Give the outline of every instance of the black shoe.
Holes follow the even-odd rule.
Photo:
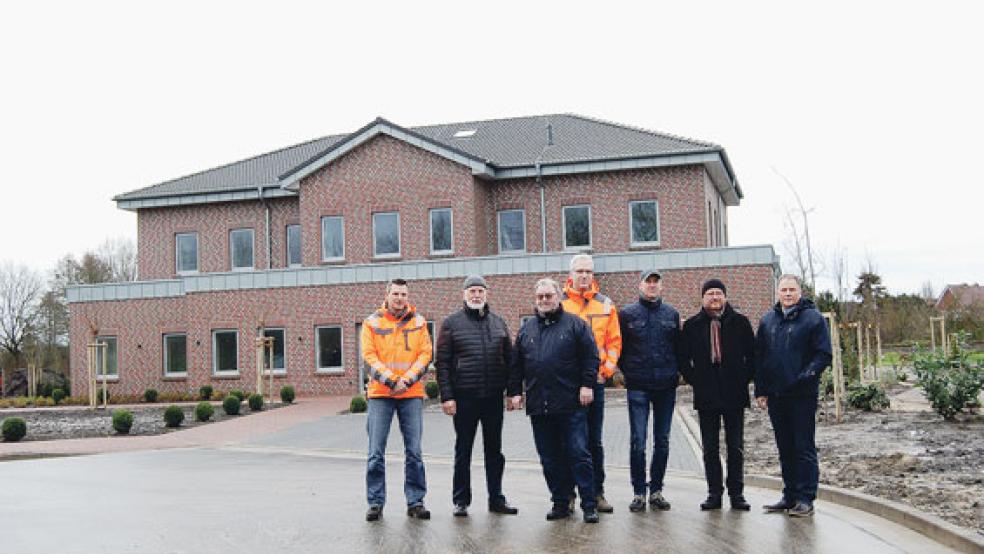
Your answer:
[[[425,520],[429,520],[431,516],[430,512],[421,504],[415,506],[409,507],[407,511],[407,515],[412,518]]]
[[[508,501],[503,500],[499,502],[489,504],[489,511],[493,513],[503,514],[508,515],[514,515],[518,514],[518,508],[508,504]]]
[[[371,505],[368,510],[366,514],[366,521],[375,521],[379,520],[382,514],[383,507],[378,505]]]
[[[463,504],[456,504],[453,509],[453,517],[467,517],[468,515],[467,506]]]
[[[710,510],[718,510],[722,508],[722,497],[719,495],[714,495],[712,494],[707,497],[705,501],[700,504],[700,508],[705,511]]]
[[[548,521],[552,521],[570,517],[571,512],[568,508],[568,505],[564,503],[554,503],[550,511],[546,514],[546,518]]]
[[[771,504],[763,506],[764,510],[768,513],[785,512],[794,507],[795,503],[789,500],[784,497],[778,502]]]
[[[645,510],[646,503],[646,499],[645,495],[634,495],[629,507],[630,512],[641,512]]]
[[[651,510],[659,510],[663,511],[670,510],[671,505],[662,495],[661,491],[657,491],[651,493],[648,500]]]
[[[599,515],[597,510],[589,508],[583,511],[583,521],[586,523],[599,523]]]
[[[814,515],[814,508],[812,504],[808,504],[804,502],[797,502],[793,507],[788,510],[787,514],[792,517],[808,517]]]
[[[730,496],[730,505],[733,510],[749,511],[751,507],[745,498],[741,494],[736,496]]]

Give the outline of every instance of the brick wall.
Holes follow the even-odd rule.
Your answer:
[[[195,391],[206,383],[219,390],[254,389],[256,379],[253,340],[258,326],[286,328],[286,376],[275,376],[275,388],[291,383],[300,394],[348,394],[356,392],[358,378],[356,325],[383,301],[384,283],[262,290],[194,293],[179,298],[78,303],[70,305],[72,389],[76,395],[86,393],[86,345],[96,334],[118,336],[119,381],[110,384],[111,393],[140,394],[148,387],[164,391]],[[729,301],[756,322],[774,300],[772,266],[748,266],[744,267],[668,271],[664,275],[666,301],[677,307],[685,318],[699,309],[699,285],[709,277],[722,278],[729,288]],[[533,314],[532,286],[541,275],[490,276],[490,306],[504,317],[514,335],[521,316]],[[461,307],[461,278],[411,282],[411,301],[423,316],[439,325],[444,317]],[[342,329],[344,371],[339,374],[316,374],[314,327],[321,325],[339,325]],[[211,335],[213,329],[239,329],[239,378],[213,377]],[[163,378],[163,333],[187,333],[188,377],[169,381]],[[638,273],[600,274],[601,288],[620,306],[636,300]],[[550,275],[562,282],[567,275]]]

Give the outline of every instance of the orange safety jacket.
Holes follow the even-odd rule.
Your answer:
[[[564,311],[577,315],[587,323],[591,329],[598,349],[601,362],[598,373],[605,379],[611,378],[614,374],[621,351],[622,341],[617,308],[608,297],[600,294],[598,282],[593,279],[590,288],[582,293],[574,288],[572,279],[568,278],[564,288],[564,298],[562,302]]]
[[[413,306],[408,305],[406,313],[398,319],[389,312],[385,305],[364,320],[361,335],[362,352],[364,360],[370,367],[370,378],[367,391],[368,398],[424,398],[423,379],[432,355],[432,344],[425,319],[417,313]],[[401,378],[407,381],[408,389],[400,394],[394,393],[393,389]]]

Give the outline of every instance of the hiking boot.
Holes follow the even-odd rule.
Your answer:
[[[550,511],[546,515],[546,519],[549,521],[553,521],[570,517],[571,513],[569,509],[569,505],[564,503],[554,503]]]
[[[670,510],[671,505],[662,495],[661,491],[655,491],[650,494],[648,500],[649,505],[651,510],[659,510],[663,511]]]
[[[607,513],[613,513],[614,509],[613,507],[607,500],[603,494],[596,495],[597,510],[598,512]]]
[[[629,507],[630,512],[641,512],[645,510],[646,500],[645,495],[634,495]]]
[[[767,513],[785,512],[794,507],[795,503],[783,497],[781,500],[773,504],[766,505],[762,506]]]
[[[717,510],[721,509],[722,505],[722,497],[719,495],[715,495],[711,494],[700,505],[701,511],[713,510]]]
[[[583,521],[586,523],[599,523],[599,515],[597,509],[584,509],[583,516]]]
[[[419,504],[408,508],[407,515],[412,518],[424,520],[429,520],[431,515],[429,511],[425,508],[423,504]]]
[[[745,498],[742,495],[730,496],[730,505],[733,510],[749,511],[751,507]]]
[[[503,500],[501,502],[491,503],[489,505],[489,511],[493,513],[503,514],[508,515],[514,515],[518,514],[518,509],[510,504],[509,505],[507,501]]]
[[[376,521],[380,519],[384,507],[377,505],[371,505],[368,510],[366,514],[366,521]]]
[[[456,504],[453,509],[452,513],[454,517],[467,517],[468,515],[467,506],[463,504]]]
[[[568,510],[570,513],[574,513],[576,508],[576,495],[572,494],[569,499],[568,504]]]
[[[808,517],[814,515],[814,508],[812,504],[808,504],[804,502],[797,502],[794,506],[787,511],[787,514],[792,517]]]

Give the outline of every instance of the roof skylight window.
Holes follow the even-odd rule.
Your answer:
[[[454,133],[454,138],[469,138],[475,135],[478,129],[464,129],[458,131]]]

